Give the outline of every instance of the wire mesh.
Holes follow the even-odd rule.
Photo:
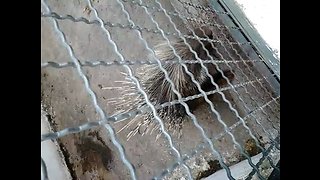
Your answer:
[[[272,148],[280,152],[279,142],[280,132],[279,120],[280,96],[275,96],[270,89],[270,80],[280,73],[265,76],[255,70],[255,64],[264,63],[265,59],[252,59],[245,55],[241,46],[246,45],[251,45],[251,42],[237,42],[230,35],[229,31],[241,31],[240,27],[224,25],[217,17],[222,16],[228,16],[228,12],[218,11],[213,7],[209,6],[207,1],[194,3],[180,0],[169,2],[155,0],[151,1],[118,0],[105,2],[87,0],[76,4],[84,10],[74,10],[72,15],[67,11],[63,13],[60,12],[64,3],[42,1],[41,18],[45,21],[49,20],[48,26],[53,26],[54,36],[63,47],[67,49],[68,56],[42,56],[41,68],[46,72],[60,69],[75,68],[98,116],[93,116],[100,121],[81,122],[80,120],[72,127],[63,127],[62,118],[68,118],[61,115],[58,127],[62,129],[54,132],[41,135],[41,141],[52,140],[58,140],[71,134],[77,134],[92,130],[98,127],[104,127],[107,133],[99,132],[106,135],[101,139],[110,139],[120,159],[114,160],[124,164],[127,169],[118,176],[133,179],[169,179],[176,178],[197,179],[205,177],[200,170],[195,168],[193,159],[203,155],[206,150],[209,154],[206,158],[217,160],[220,168],[225,170],[228,179],[237,179],[230,170],[231,165],[242,160],[246,159],[253,170],[246,179],[252,179],[254,175],[261,179],[266,179],[268,175],[260,167],[266,158],[272,168],[278,170],[274,157],[270,152]],[[109,110],[105,112],[106,108],[99,99],[100,94],[92,84],[94,80],[88,68],[109,68],[114,66],[116,71],[121,72],[117,67],[124,69],[132,86],[124,86],[141,95],[147,105],[133,110],[126,111],[121,109],[117,111]],[[159,161],[155,160],[159,165],[152,165],[152,172],[146,172],[141,159],[149,157],[138,158],[139,163],[132,152],[131,140],[124,141],[117,124],[124,123],[126,128],[138,117],[150,111],[160,133],[164,137],[163,144],[169,148],[158,149],[170,154]],[[165,125],[164,119],[159,115],[159,110],[177,104],[182,105],[195,128],[193,132],[201,136],[201,141],[197,141],[186,148],[181,144],[188,144],[188,142],[175,137]],[[177,96],[176,100],[155,104],[146,91],[134,66],[152,65],[159,68],[164,75],[164,81],[168,82],[173,93]],[[68,25],[72,28],[73,23],[80,23],[86,26],[96,25],[89,30],[100,30],[101,43],[107,44],[106,57],[94,56],[89,58],[80,51],[81,47],[70,39],[81,35],[66,33]],[[199,93],[184,98],[164,67],[167,64],[179,64],[194,83]],[[188,102],[202,97],[208,110],[205,114],[209,114],[211,120],[221,127],[212,132],[203,123],[203,118],[189,108]],[[171,61],[161,61],[156,57],[152,40],[153,36],[164,39],[167,46],[171,48],[176,59]],[[188,68],[187,64],[199,64],[215,89],[206,92]],[[184,59],[177,53],[171,38],[180,38],[184,44],[194,55],[194,59]],[[258,163],[253,163],[249,151],[243,138],[253,139],[257,152],[262,152],[262,157]],[[226,87],[219,86],[207,68],[206,64],[214,64],[226,82]],[[127,52],[120,42],[123,36],[132,37],[132,44],[136,44],[138,54]],[[224,152],[222,139],[227,140],[230,145],[239,156],[234,162],[226,159],[226,154],[231,152]],[[201,59],[196,51],[190,44],[189,40],[196,40],[210,59]],[[221,101],[232,116],[228,117],[221,110],[218,103],[213,101],[210,95],[220,95]],[[208,42],[213,46],[219,57],[212,57],[203,42]],[[215,38],[210,38],[204,32],[203,25],[211,27],[211,31],[217,34]],[[43,177],[48,178],[46,164],[41,158]],[[230,70],[235,78],[232,83],[225,73],[225,69]],[[203,32],[204,38],[197,35],[194,29],[198,27]],[[119,20],[111,14],[117,10]],[[142,143],[142,138],[138,138],[133,143]],[[260,142],[262,136],[267,139],[265,143]],[[151,61],[149,56],[144,56],[139,54],[151,54]],[[51,104],[44,98],[42,103]],[[108,87],[103,88],[100,84],[100,89],[113,89]],[[44,95],[47,87],[43,87]],[[122,101],[121,98],[114,101]]]

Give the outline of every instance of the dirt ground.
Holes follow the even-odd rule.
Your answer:
[[[57,131],[69,127],[78,126],[87,122],[100,120],[100,115],[95,111],[90,97],[85,89],[84,85],[75,68],[71,67],[59,68],[48,67],[42,68],[41,79],[41,96],[45,111],[49,114],[48,119],[53,130]],[[75,134],[64,136],[57,141],[63,154],[71,175],[72,179],[131,179],[128,170],[121,161],[118,153],[111,141],[108,133],[104,127],[100,127]],[[119,141],[123,146],[128,159],[134,166],[139,179],[149,179],[160,176],[164,170],[177,161],[177,157],[170,147],[166,138],[162,136],[156,141],[156,134],[146,135],[137,134],[127,141],[127,134],[135,127],[129,127],[116,135]],[[67,41],[73,48],[75,55],[81,62],[102,60],[109,61],[119,60],[104,33],[98,25],[79,22],[73,22],[69,20],[58,20],[59,25],[67,37]],[[205,142],[200,133],[190,120],[183,124],[181,137],[172,134],[174,144],[183,156],[195,154],[187,163],[191,168],[194,178],[210,168],[210,164],[216,159],[207,146],[200,148]],[[110,116],[116,114],[118,109],[110,103],[110,99],[121,96],[118,91],[105,89],[100,87],[119,87],[118,81],[124,80],[120,72],[125,72],[124,68],[118,65],[107,66],[83,67],[84,72],[90,82],[90,86],[97,96],[98,103],[105,113]],[[241,155],[227,134],[216,140],[224,131],[222,125],[217,121],[216,117],[209,109],[207,104],[204,104],[194,112],[200,124],[222,154],[225,162],[230,165],[241,160]],[[70,57],[54,30],[51,18],[41,17],[41,51],[42,63],[52,61],[60,63],[72,61]],[[142,42],[138,38],[137,34],[133,29],[106,26],[122,55],[128,60],[144,60],[148,58],[148,53]],[[265,126],[274,136],[277,132],[279,118],[278,107],[273,103],[271,109],[268,105],[265,109],[266,114],[258,111],[253,118],[248,117],[248,124],[252,131],[263,143],[267,142],[267,136],[255,122],[255,118],[259,117]],[[52,11],[60,15],[71,15],[75,17],[84,17],[90,20],[94,20],[93,12],[88,9],[85,1],[73,0],[69,1],[57,0],[49,0],[48,4]],[[113,23],[128,24],[125,16],[116,0],[96,0],[92,2],[103,20]],[[248,93],[242,88],[237,89],[248,107],[253,110],[272,100],[262,87],[256,84],[256,88],[261,94],[257,94],[252,86],[247,87]],[[152,29],[157,29],[141,7],[130,0],[124,1],[120,0],[136,25]],[[211,99],[226,125],[230,126],[239,121],[219,95],[215,95]],[[165,32],[176,32],[167,17],[161,12],[148,8],[156,21]],[[184,16],[191,16],[193,12],[198,12],[195,8],[189,7],[188,12],[183,8],[181,3],[174,1],[170,2],[162,0],[161,3],[168,11],[173,12],[172,3]],[[227,98],[243,117],[248,113],[235,93],[229,90],[224,92]],[[240,125],[233,129],[232,132],[240,144],[244,145],[251,138],[246,130]],[[141,30],[143,37],[147,41],[151,48],[162,39],[159,33],[154,33]],[[232,83],[236,84],[247,81],[238,68],[233,65],[237,78]],[[173,15],[173,20],[184,35],[187,30],[182,20]],[[169,175],[165,177],[171,179],[186,177],[182,170]],[[260,75],[253,70],[254,74],[249,73],[246,66],[239,64],[249,78]],[[111,123],[116,132],[130,120],[119,123]],[[156,6],[153,1],[144,1],[145,5]],[[269,121],[266,121],[267,117],[277,125],[275,129]],[[46,12],[42,5],[41,12]],[[244,53],[240,52],[243,57],[247,58]],[[236,58],[235,52],[230,53]],[[199,5],[207,6],[205,2]],[[253,103],[252,98],[258,101]],[[264,87],[266,82],[261,82]],[[219,34],[218,29],[213,28]],[[197,153],[193,151],[199,149]]]

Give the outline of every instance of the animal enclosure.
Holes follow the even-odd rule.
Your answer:
[[[48,130],[41,135],[41,143],[44,148],[51,139],[54,144],[66,169],[65,179],[207,179],[214,177],[229,179],[267,179],[273,170],[280,171],[276,166],[280,158],[280,78],[279,61],[271,61],[259,46],[262,42],[250,39],[231,11],[218,0],[207,1],[179,0],[168,1],[162,0],[93,0],[79,1],[48,0],[41,2],[41,118]],[[157,103],[151,98],[144,79],[154,75],[156,71],[163,75],[159,87],[165,82],[169,83],[171,92],[176,97],[171,101]],[[174,92],[174,88],[170,82],[172,75],[165,76],[167,68],[171,63],[183,68],[190,81],[185,88],[194,87],[196,93],[186,96],[179,96],[181,88]],[[189,68],[197,64],[208,79],[209,84],[218,84],[213,88],[203,88],[197,80],[196,76]],[[180,104],[186,116],[182,118],[165,118],[160,110]],[[171,61],[161,61],[153,55],[160,41],[167,48],[172,48]],[[196,41],[206,54],[204,44],[212,45],[215,56],[207,55],[203,59],[190,44]],[[193,56],[187,59],[181,57],[179,53],[174,53],[177,48],[176,41],[196,52]],[[53,160],[42,156],[42,173],[44,178],[53,178],[54,174],[49,167]],[[219,72],[224,83],[218,83],[208,69],[208,65],[214,65]],[[240,174],[234,167],[243,162],[247,163],[250,171]],[[198,100],[195,108],[191,108],[189,102]],[[209,28],[211,38],[203,32]],[[199,28],[202,36],[196,33]],[[135,103],[139,100],[145,104]]]

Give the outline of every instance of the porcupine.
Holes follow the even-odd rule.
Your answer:
[[[170,102],[178,99],[176,94],[172,90],[171,84],[166,79],[164,73],[157,64],[144,65],[137,69],[138,78],[143,88],[153,105],[157,106],[166,102]],[[195,95],[200,93],[195,83],[191,79],[181,64],[177,63],[178,58],[177,58],[168,44],[165,40],[154,47],[155,56],[161,61],[167,61],[166,63],[162,63],[163,68],[168,72],[169,77],[173,82],[176,88],[183,98],[190,96]],[[129,107],[126,111],[132,111],[147,106],[144,96],[140,93],[138,91],[135,84],[131,82],[130,78],[124,73],[126,76],[127,82],[123,82],[122,93],[122,99],[118,105],[118,108]],[[182,123],[186,118],[186,112],[184,107],[179,103],[156,110],[158,115],[169,128],[180,129]],[[135,118],[125,125],[120,131],[129,126],[138,119],[140,119],[136,126],[128,135],[128,139],[139,131],[141,133],[140,127],[145,126],[142,134],[146,133],[152,128],[151,132],[160,127],[154,121],[152,112],[149,111],[141,116]],[[215,90],[215,86],[211,83],[210,79],[203,68],[202,68],[200,63],[186,63],[188,70],[194,75],[195,79],[202,86],[200,87],[205,91]],[[170,41],[176,52],[180,56],[182,60],[197,60],[195,56],[181,38]],[[210,60],[202,46],[197,39],[187,39],[187,41],[191,47],[197,54],[201,60]],[[218,71],[213,63],[204,63],[216,83],[220,86],[225,85],[226,81]],[[212,47],[213,43],[203,40],[201,41],[213,59],[221,59],[214,48]],[[205,38],[204,33],[211,39],[213,39],[213,33],[209,28],[201,27],[196,29],[194,31],[197,36]],[[201,101],[197,100],[186,102],[191,111],[195,110]],[[234,77],[232,72],[228,70],[222,72],[231,81]],[[155,61],[154,56],[150,55],[150,59]]]

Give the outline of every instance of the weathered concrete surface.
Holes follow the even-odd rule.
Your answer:
[[[51,163],[46,163],[46,166],[48,174],[48,178],[50,179],[71,180],[71,177],[67,166],[64,160],[64,158],[59,146],[57,142],[53,141],[46,141],[41,143],[41,156],[45,162],[49,162]],[[43,107],[41,107],[41,134],[52,132],[48,121],[47,115],[45,111],[43,111]]]
[[[91,99],[85,89],[82,81],[74,68],[70,67],[59,69],[48,67],[42,69],[41,79],[42,102],[46,107],[46,112],[51,115],[49,121],[55,131],[75,126],[91,121],[96,121],[100,119],[99,115],[94,110]],[[129,172],[120,160],[118,152],[109,139],[109,134],[102,126],[88,131],[63,137],[58,140],[60,147],[64,153],[72,178],[77,179],[130,179]],[[160,174],[165,169],[176,161],[177,157],[170,148],[167,140],[162,136],[156,141],[156,133],[142,136],[138,134],[127,141],[127,134],[135,127],[133,126],[117,134],[118,139],[125,149],[126,154],[129,160],[134,166],[139,179],[149,179]],[[60,27],[66,35],[68,43],[72,45],[76,57],[81,61],[103,60],[108,61],[119,60],[101,28],[96,25],[90,25],[80,22],[76,23],[69,20],[58,20]],[[97,96],[100,107],[109,115],[116,114],[119,109],[109,103],[111,98],[116,98],[120,96],[118,90],[105,90],[100,87],[116,87],[120,85],[115,81],[124,81],[123,77],[120,72],[126,72],[122,66],[108,66],[84,67],[83,69],[90,82],[92,88]],[[55,35],[51,18],[41,18],[41,43],[42,61],[69,62],[71,60],[66,50],[62,45],[60,39]],[[129,28],[107,27],[124,58],[131,60],[145,60],[147,56],[147,50],[139,40],[136,32]],[[183,124],[182,137],[173,136],[175,145],[182,155],[189,154],[200,144],[205,143],[200,133],[190,120]],[[88,11],[85,2],[76,0],[70,1],[47,1],[52,10],[61,15],[69,14],[75,17],[84,17],[94,21],[92,12]],[[112,0],[97,0],[93,2],[103,20],[114,23],[128,24],[118,4]],[[207,134],[212,139],[223,132],[223,127],[209,109],[208,105],[203,105],[194,113]],[[248,93],[242,88],[237,89],[248,107],[253,110],[267,102],[270,98],[259,85],[255,83],[257,90],[262,93],[258,95],[252,86],[248,86]],[[230,136],[224,136],[214,143],[228,164],[232,164],[240,160],[239,151],[232,142]],[[189,161],[193,176],[197,177],[200,172],[208,168],[208,161],[215,159],[209,149],[205,148]],[[129,2],[123,2],[133,21],[139,26],[156,29],[142,8]],[[211,98],[216,108],[224,122],[229,126],[238,121],[227,105],[218,94]],[[173,27],[163,13],[151,10],[153,16],[165,32],[174,32]],[[232,91],[227,91],[226,96],[239,111],[241,117],[247,113],[242,103]],[[243,125],[231,130],[238,141],[243,145],[250,138],[248,133],[244,130]],[[142,31],[142,35],[147,41],[151,48],[162,38],[160,34]],[[247,81],[238,68],[230,63],[236,75],[235,84]],[[256,123],[248,123],[254,132],[266,140],[266,135]],[[267,129],[273,129],[263,113],[257,112],[254,117],[260,117]],[[188,32],[180,19],[173,17],[174,21],[184,34]],[[254,80],[253,76],[259,76],[256,72],[253,74],[248,72],[246,66],[239,64],[250,80]],[[171,2],[186,16],[192,16],[177,2]],[[169,1],[160,1],[168,11],[173,11]],[[111,123],[117,132],[128,121],[115,124]],[[172,175],[179,179],[186,174],[179,169]],[[268,106],[265,110],[272,120],[277,118]],[[239,59],[229,46],[225,48],[230,51],[233,58]],[[195,8],[189,7],[189,12],[198,12]],[[148,4],[154,6],[153,1],[144,1]],[[219,29],[213,29],[219,36]],[[250,97],[257,100],[256,104]],[[231,59],[226,55],[225,59]],[[42,7],[42,12],[46,11]]]

